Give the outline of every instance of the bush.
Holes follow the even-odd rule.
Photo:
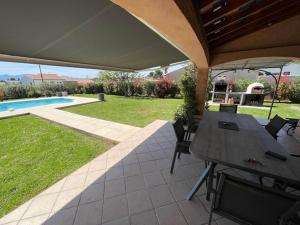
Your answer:
[[[83,90],[85,94],[91,94],[102,93],[104,92],[103,85],[100,83],[88,83],[88,84],[83,86],[84,88],[84,90]]]
[[[4,100],[4,88],[0,86],[0,102]]]
[[[27,89],[27,97],[31,98],[35,98],[43,96],[42,95],[42,94],[39,88],[39,87],[32,86],[28,86]]]
[[[276,97],[277,101],[278,99],[280,103],[281,100],[284,100],[288,98],[290,90],[290,85],[288,83],[284,82],[280,82],[278,86]]]
[[[64,82],[64,91],[66,91],[70,94],[78,94],[77,91],[78,86],[77,82],[73,81],[68,81]]]
[[[168,92],[168,94],[169,94],[171,98],[175,98],[176,95],[180,93],[180,90],[178,85],[174,82],[173,81],[170,85]]]
[[[160,98],[164,98],[167,94],[168,96],[168,92],[171,86],[171,81],[165,78],[163,78],[159,79],[159,80],[155,82],[155,87],[154,92],[156,96]]]
[[[180,80],[180,87],[181,93],[183,97],[184,101],[184,103],[183,107],[185,111],[191,111],[194,115],[197,111],[196,108],[197,104],[196,97],[196,75],[195,77],[196,70],[196,66],[192,65],[190,65],[186,67],[185,72],[182,76]]]
[[[254,82],[253,80],[241,79],[240,79],[236,81],[233,89],[234,92],[244,92],[246,91],[248,86]]]
[[[43,96],[51,97],[52,96],[56,95],[56,91],[57,92],[63,91],[64,88],[63,85],[59,85],[53,84],[44,83],[40,85],[40,90]]]
[[[260,78],[259,80],[258,78],[258,82],[264,85],[264,93],[270,93],[272,96],[274,92],[274,87],[265,79],[264,78]]]
[[[183,105],[181,106],[180,106],[176,109],[174,117],[174,120],[182,119],[185,120],[186,115],[186,111],[187,111],[184,105]]]
[[[143,86],[144,88],[144,84],[143,83],[139,81],[135,81],[134,83],[133,81],[134,91],[136,95],[143,95],[144,91]]]
[[[110,82],[106,81],[108,82],[103,83],[104,92],[107,94],[115,94],[115,88],[116,90],[115,86],[115,83],[112,81],[108,81]]]
[[[155,86],[155,82],[151,81],[145,81],[144,84],[144,90],[146,95],[149,96],[153,95],[154,94]]]
[[[7,85],[4,90],[4,94],[6,98],[12,98],[16,99],[21,98],[27,98],[28,96],[28,89],[26,85]]]
[[[293,103],[300,103],[300,78],[296,78],[292,83],[288,96],[289,100]]]

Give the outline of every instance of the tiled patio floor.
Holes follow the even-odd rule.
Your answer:
[[[132,136],[90,162],[7,215],[0,219],[0,225],[36,225],[41,224],[50,225],[129,225],[199,225],[208,223],[208,213],[209,203],[205,199],[205,187],[201,189],[191,202],[185,199],[204,167],[203,162],[195,159],[189,155],[183,155],[181,159],[177,160],[174,175],[170,175],[169,170],[175,142],[175,136],[170,123],[163,121],[155,121]],[[214,220],[215,225],[230,225],[234,223],[215,215]]]

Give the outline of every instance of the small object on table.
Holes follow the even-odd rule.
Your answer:
[[[288,160],[287,159],[286,156],[270,151],[266,151],[268,152],[265,152],[265,154],[278,159],[284,161]]]
[[[259,161],[254,158],[250,158],[246,159],[243,161],[255,164],[260,164],[258,165],[264,166],[264,164],[263,163]]]
[[[224,129],[234,130],[239,131],[239,128],[237,124],[232,122],[220,121],[218,121],[218,127]]]

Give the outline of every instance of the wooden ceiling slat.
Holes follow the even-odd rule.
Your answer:
[[[253,14],[263,10],[267,8],[268,7],[278,7],[282,7],[284,3],[285,4],[290,4],[290,2],[296,2],[293,0],[262,0],[264,1],[259,1],[247,10],[241,11],[237,11],[237,12],[230,15],[224,17],[224,21],[221,22],[221,21],[217,24],[212,23],[205,27],[205,30],[207,34],[208,35],[213,32],[214,32],[219,29],[223,29],[223,28],[236,22]]]
[[[246,18],[239,20],[239,22],[234,23],[223,28],[223,29],[218,32],[207,34],[207,37],[208,41],[212,41],[216,39],[219,39],[228,34],[234,32],[236,32],[236,29],[241,29],[239,28],[247,26],[250,24],[254,24],[262,19],[267,20],[273,19],[274,16],[279,13],[284,13],[284,12],[289,10],[293,7],[299,5],[300,1],[293,1],[293,0],[288,3],[290,4],[282,4],[281,7],[270,7],[264,10],[258,12],[249,16]]]
[[[197,1],[200,8],[200,9],[205,7],[213,3],[215,0],[195,0]]]
[[[202,17],[203,24],[207,25],[218,19],[222,17],[226,14],[233,11],[237,10],[244,4],[250,1],[255,1],[253,0],[235,0],[233,1],[227,0],[223,1],[220,2],[226,2],[226,6],[225,6],[214,12],[213,10],[214,10],[213,8],[210,10],[201,15]]]
[[[209,45],[212,49],[223,44],[227,42],[231,41],[240,37],[254,32],[260,29],[267,27],[270,23],[274,24],[280,22],[289,18],[297,15],[300,14],[300,2],[295,2],[297,3],[293,5],[288,8],[278,11],[275,13],[271,15],[269,15],[265,17],[261,17],[258,19],[252,22],[251,24],[249,23],[243,26],[237,26],[237,28],[229,33],[221,35],[223,36],[221,37],[210,41]]]

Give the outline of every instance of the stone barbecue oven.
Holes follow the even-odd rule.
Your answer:
[[[260,83],[254,83],[250,84],[247,88],[246,93],[249,94],[263,94],[264,92],[264,85]]]
[[[264,85],[260,83],[253,83],[248,86],[246,91],[243,97],[243,100],[242,105],[251,105],[262,106],[263,104],[265,95],[264,90]]]

